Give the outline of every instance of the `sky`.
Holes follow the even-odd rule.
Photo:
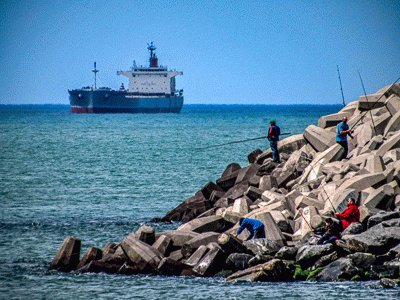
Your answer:
[[[116,70],[129,70],[134,59],[137,64],[148,64],[147,43],[153,41],[156,46],[159,63],[183,72],[183,76],[177,77],[177,88],[184,88],[185,104],[338,104],[342,102],[337,70],[339,64],[346,103],[355,100],[364,92],[357,72],[361,74],[367,93],[372,93],[396,80],[400,75],[400,1],[310,1],[234,1],[215,0],[211,1],[169,0],[145,1],[85,1],[1,0],[0,5],[0,104],[69,104],[67,90],[93,84],[93,62],[97,61],[99,85],[117,89],[123,81],[127,87],[127,79],[116,75]]]

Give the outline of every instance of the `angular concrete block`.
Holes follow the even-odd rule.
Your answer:
[[[264,191],[269,190],[275,187],[276,189],[278,186],[278,184],[276,178],[270,175],[263,175],[260,180],[260,184],[259,186],[260,190]]]
[[[248,218],[252,218],[260,220],[264,225],[266,238],[270,240],[278,243],[284,245],[285,243],[285,239],[281,231],[275,222],[271,214],[267,211],[261,208],[253,211],[247,215],[245,216]]]
[[[249,209],[247,201],[245,198],[240,198],[235,200],[232,211],[233,213],[237,213],[241,215],[244,215],[248,213],[249,211]],[[248,188],[251,189],[251,188],[252,187]]]
[[[174,247],[182,247],[184,243],[185,243],[191,239],[199,235],[200,234],[195,232],[189,231],[185,231],[173,230],[175,231],[170,231],[162,233],[171,239]]]
[[[392,117],[389,121],[386,127],[384,132],[384,136],[387,136],[389,132],[399,131],[400,129],[400,109],[396,114],[392,116]]]
[[[213,249],[206,253],[206,254],[201,260],[193,269],[194,272],[201,276],[211,276],[215,274],[222,269],[225,259],[224,261],[224,256],[223,251],[217,248],[213,248]]]
[[[263,192],[262,190],[252,186],[250,186],[244,194],[246,196],[251,200],[254,201],[260,198],[261,198],[262,192]]]
[[[129,259],[139,270],[146,271],[153,271],[157,270],[157,268],[163,256],[160,252],[149,245],[137,239],[134,233],[132,233],[125,237],[121,243],[121,246],[124,252]]]
[[[400,97],[397,95],[392,95],[385,101],[385,105],[392,116],[396,114],[396,113],[400,111]]]
[[[228,225],[226,221],[220,216],[212,216],[208,217],[205,217],[191,220],[191,221],[180,226],[177,230],[180,231],[191,231],[195,232],[200,233],[211,231],[218,232],[222,232],[227,229],[226,228]]]
[[[296,134],[298,135],[293,135],[283,139],[282,140],[278,142],[278,150],[282,153],[291,153],[303,147],[306,143],[302,134]],[[260,155],[257,158],[257,164],[263,164],[263,163],[268,157],[272,157],[272,152],[270,148],[269,149],[265,151]]]
[[[164,235],[159,236],[158,238],[152,246],[155,249],[159,251],[162,255],[167,256],[168,256],[172,248],[172,243],[173,245],[172,239],[166,235],[162,234]]]
[[[356,128],[354,133],[353,136],[355,136],[357,141],[358,146],[363,146],[367,144],[372,138],[374,135],[374,130],[371,123],[366,123],[361,125]]]
[[[366,162],[365,169],[369,171],[368,172],[372,174],[375,173],[383,173],[384,169],[385,171],[385,166],[383,160],[381,156],[369,156]]]
[[[331,146],[335,144],[335,133],[333,133],[327,130],[321,128],[314,125],[310,125],[305,129],[304,134],[304,139],[309,143],[319,152],[325,151],[327,149]]]
[[[147,244],[152,245],[155,241],[155,232],[153,228],[149,226],[145,225],[143,225],[139,227],[139,228],[135,233],[135,237],[141,241]]]
[[[249,153],[247,157],[248,157],[248,160],[251,165],[253,163],[256,162],[258,156],[262,154],[263,151],[260,149],[256,149],[254,150],[250,153]]]
[[[238,183],[247,181],[258,172],[259,165],[255,164],[250,164],[250,165],[239,170],[239,172],[235,182],[235,185],[239,184]]]
[[[223,189],[212,182],[208,182],[201,190],[201,192],[203,195],[205,199],[210,199],[212,192],[215,191],[223,192]]]
[[[374,118],[374,123],[375,127],[373,127],[376,136],[377,135],[383,135],[386,127],[388,124],[392,116],[391,116],[389,112],[387,112],[382,115],[376,118]]]
[[[266,202],[269,203],[273,203],[281,201],[285,201],[285,195],[282,195],[282,194],[270,191],[264,191],[262,194],[261,199]]]
[[[205,232],[190,240],[183,245],[181,249],[182,254],[184,258],[189,258],[196,250],[198,248],[202,245],[206,246],[207,245],[212,242],[217,242],[218,238],[220,234],[215,232]]]
[[[318,127],[325,128],[335,126],[339,123],[341,122],[344,117],[350,118],[352,114],[353,113],[348,112],[344,112],[340,113],[341,112],[333,114],[332,114],[320,117],[320,118],[318,121]]]
[[[362,111],[369,110],[373,107],[375,110],[375,108],[379,108],[384,106],[386,100],[386,96],[382,93],[378,94],[372,94],[365,96],[360,96],[358,102],[358,109]]]
[[[64,272],[68,272],[76,269],[79,263],[80,253],[81,241],[72,236],[67,236],[64,240],[61,246],[57,252],[50,265],[50,269],[53,269]]]
[[[385,185],[380,187],[375,190],[370,194],[369,195],[362,204],[366,206],[368,208],[376,208],[384,210],[390,209],[393,206],[394,202],[394,188],[388,184]]]
[[[399,148],[400,146],[400,130],[399,132],[395,134],[386,140],[383,145],[379,148],[375,154],[378,156],[382,156],[387,152],[393,149]]]
[[[78,269],[84,266],[94,260],[98,260],[102,258],[102,250],[95,247],[90,247],[84,255],[80,261],[77,267]]]
[[[206,245],[201,245],[188,259],[184,261],[185,263],[186,264],[193,267],[199,263],[199,262],[209,250]]]

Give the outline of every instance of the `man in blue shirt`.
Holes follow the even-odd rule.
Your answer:
[[[270,142],[270,146],[272,151],[273,159],[274,162],[276,162],[280,163],[280,157],[278,149],[278,144],[280,132],[280,129],[277,125],[276,127],[276,122],[277,121],[274,120],[270,121],[270,126],[267,137]]]
[[[240,226],[236,234],[233,235],[237,236],[245,229],[247,229],[250,233],[249,237],[246,239],[249,240],[253,238],[253,237],[257,239],[258,238],[265,238],[265,231],[264,224],[260,221],[255,219],[245,218],[241,218],[239,222]]]
[[[353,137],[351,134],[353,131],[349,129],[349,127],[347,123],[347,117],[343,117],[342,122],[339,123],[337,127],[336,140],[336,142],[342,146],[344,150],[344,152],[340,160],[347,158],[348,150],[348,146],[347,135],[349,135],[352,139]]]

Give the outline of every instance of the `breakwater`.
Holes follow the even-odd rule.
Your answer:
[[[368,97],[368,102],[363,97],[347,106],[335,115],[322,117],[318,126],[309,126],[303,134],[290,137],[281,141],[282,164],[272,163],[269,151],[256,150],[249,154],[249,165],[243,168],[237,164],[230,164],[216,183],[210,183],[160,220],[185,222],[182,226],[171,232],[155,233],[152,228],[144,227],[126,237],[118,244],[109,243],[103,250],[92,248],[81,258],[79,240],[72,238],[66,239],[64,249],[70,249],[70,262],[62,262],[67,251],[60,251],[58,258],[53,261],[53,268],[67,271],[120,273],[129,274],[177,274],[197,276],[210,276],[224,272],[228,280],[259,280],[266,281],[314,278],[321,280],[354,279],[374,279],[398,276],[396,246],[399,242],[398,231],[398,154],[399,142],[398,85],[389,90],[385,88]],[[322,225],[322,219],[333,208],[340,211],[348,195],[356,196],[361,203],[362,222],[348,234],[344,234],[343,243],[325,246],[308,245],[310,234],[309,222],[315,229]],[[239,216],[259,218],[266,224],[267,240],[243,242],[245,234],[237,239],[228,234],[235,230]],[[334,142],[335,124],[344,115],[349,116],[349,126],[355,125],[355,139],[350,141],[349,160],[338,161],[342,148]],[[337,274],[337,278],[327,275],[330,267],[344,271]],[[393,274],[383,273],[384,269],[391,269]],[[383,244],[374,245],[377,240]]]

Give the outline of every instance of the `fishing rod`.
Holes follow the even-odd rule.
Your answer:
[[[326,195],[328,200],[332,207],[334,211],[334,213],[338,213],[337,212],[331,200],[330,199],[329,195],[324,188],[324,186],[322,186],[322,189]],[[310,165],[313,172],[314,172],[317,177],[318,173],[315,170],[311,162],[309,165],[309,167]],[[307,157],[306,157],[302,155],[301,156],[301,157],[312,162],[312,160]],[[324,166],[324,164],[318,161],[319,162],[315,162],[317,163],[323,166]]]
[[[314,237],[316,237],[316,233],[315,235],[314,230],[306,219],[302,213],[302,209],[300,209],[298,210],[300,214],[303,218],[306,223],[310,229],[310,230],[312,233]]]
[[[234,141],[229,142],[220,144],[212,145],[206,147],[194,148],[197,150],[202,150],[212,148],[219,147],[232,144],[241,143],[255,140],[266,139],[266,136],[260,136],[262,137],[258,137],[249,139]],[[283,133],[279,135],[289,135],[292,133]]]
[[[383,93],[382,94],[373,104],[371,108],[371,111],[375,106],[387,92],[391,90],[394,85],[400,80],[400,77],[395,80],[397,81],[394,81],[388,89]],[[360,121],[362,121],[365,116],[368,112],[367,110],[365,113],[364,111],[364,116],[360,116],[362,117],[351,127],[351,131]]]
[[[346,106],[345,102],[344,95],[343,91],[341,78],[339,70],[339,65],[337,65],[338,78],[339,78],[341,93],[343,104],[343,106]]]
[[[361,83],[364,93],[364,95],[366,99],[368,107],[370,113],[371,119],[373,125],[375,136],[377,133],[373,117],[371,107],[370,109],[370,104],[368,100],[368,96],[367,96],[363,81],[361,75],[359,71],[358,72],[358,73]]]

